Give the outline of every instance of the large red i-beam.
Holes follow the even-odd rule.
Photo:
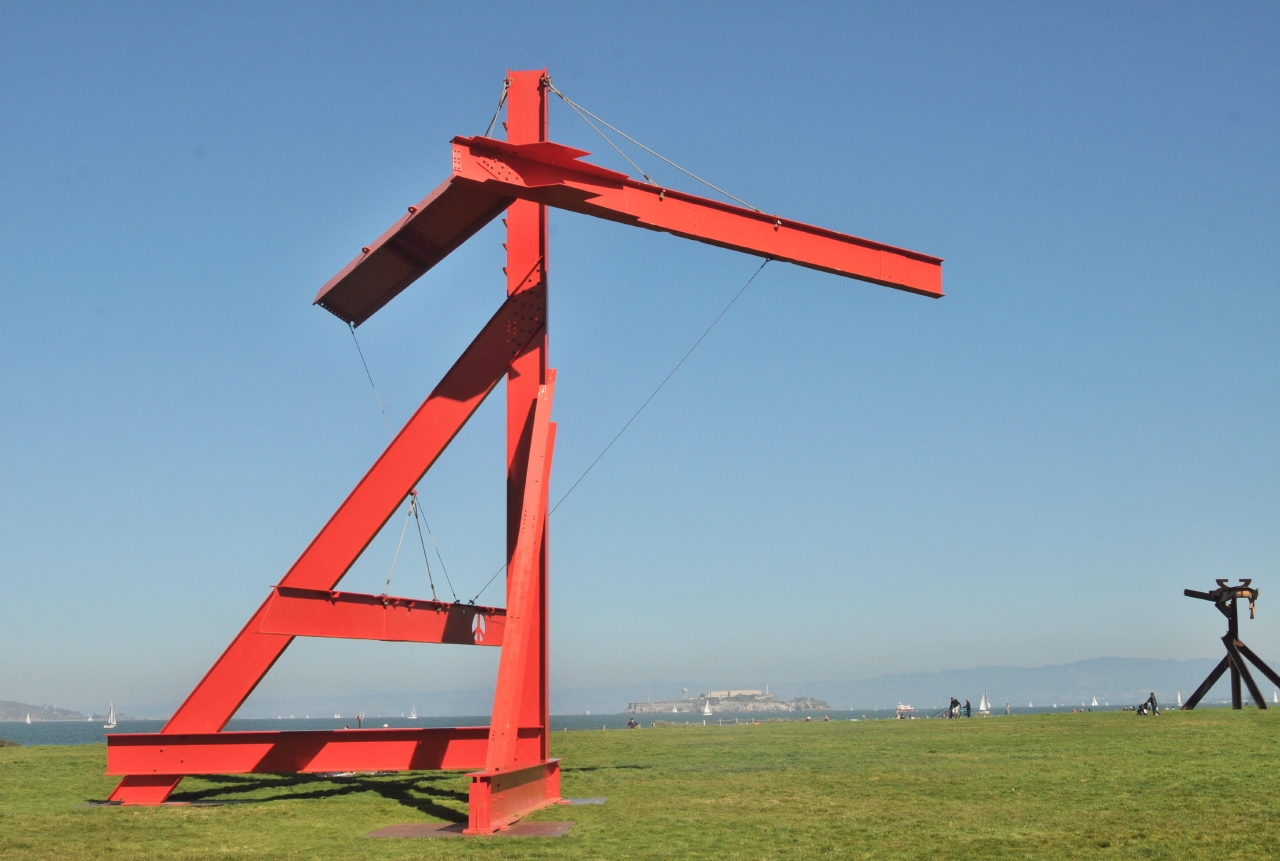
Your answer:
[[[508,72],[507,141],[463,136],[452,141],[452,175],[322,287],[314,302],[357,327],[496,216],[506,211],[507,298],[159,733],[108,735],[107,773],[123,777],[110,799],[136,805],[162,804],[185,775],[446,769],[471,770],[468,833],[491,833],[560,798],[558,761],[549,757],[547,495],[556,427],[550,420],[556,373],[547,364],[547,206],[552,206],[932,297],[941,297],[941,259],[668,189],[581,161],[587,152],[547,141],[548,77],[541,71]],[[502,649],[490,727],[277,732],[222,732],[227,723],[296,635],[412,642],[463,643]],[[504,375],[507,395],[507,588],[505,609],[333,591],[337,584]]]

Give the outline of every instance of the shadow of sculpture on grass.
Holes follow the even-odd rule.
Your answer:
[[[465,822],[468,793],[449,786],[459,781],[459,775],[434,772],[419,774],[398,773],[394,775],[362,774],[339,775],[319,774],[220,775],[194,779],[210,785],[173,793],[169,801],[181,803],[251,802],[262,803],[296,800],[319,800],[371,792],[432,817],[450,822]],[[461,809],[447,805],[449,801],[461,805]]]

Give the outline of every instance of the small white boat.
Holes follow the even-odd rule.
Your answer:
[[[1091,702],[1092,707],[1097,707],[1099,704],[1095,695],[1092,699],[1092,704]]]
[[[982,715],[989,715],[990,713],[991,706],[985,691],[984,691],[979,704],[978,712]]]
[[[1033,706],[1032,702],[1029,701],[1028,706],[1028,708],[1033,708]]]
[[[335,712],[334,720],[335,719],[341,719],[341,717],[340,713]]]
[[[1183,706],[1183,702],[1180,691],[1177,692],[1177,697],[1176,701],[1179,708]]]
[[[416,711],[416,704],[411,709],[411,711],[408,717],[409,720],[416,720],[418,717]]]
[[[86,721],[91,723],[93,720],[92,714],[89,714]]]
[[[29,725],[32,723],[31,718],[29,713],[28,712],[25,719],[25,723]]]
[[[1280,704],[1280,691],[1273,689],[1273,703]]]
[[[114,709],[113,702],[109,708],[109,714],[107,720],[103,727],[107,729],[114,729],[117,725],[117,721]]]
[[[703,716],[712,716],[712,712],[709,699],[704,701],[704,707],[702,713]]]
[[[591,713],[589,709],[587,710],[586,711],[586,715],[590,717]]]

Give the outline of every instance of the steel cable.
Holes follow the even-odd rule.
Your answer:
[[[772,259],[766,258],[676,364],[608,443],[548,512],[548,518],[557,510],[611,448],[710,333]],[[506,567],[505,562],[487,582],[469,603],[474,604]]]
[[[711,183],[638,141],[574,102],[554,87],[549,78],[544,78],[547,88],[563,100],[590,124],[587,115],[652,155],[719,193],[756,212],[763,211]],[[606,136],[596,128],[598,133],[634,167],[644,175],[647,181],[654,182]]]

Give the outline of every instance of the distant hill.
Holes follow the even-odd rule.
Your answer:
[[[994,710],[1002,710],[1006,702],[1016,707],[1061,705],[1078,707],[1097,697],[1100,704],[1138,704],[1154,691],[1161,703],[1173,704],[1179,691],[1186,699],[1216,665],[1216,659],[1177,660],[1113,658],[1102,658],[1031,668],[998,666],[930,673],[890,674],[853,682],[826,681],[795,685],[774,685],[785,696],[792,689],[826,699],[834,709],[890,709],[900,702],[913,705],[918,710],[944,707],[952,696],[971,700],[975,707],[983,692],[987,693]],[[1205,703],[1230,697],[1226,675],[1206,698]],[[1271,696],[1271,685],[1263,685],[1264,696]]]
[[[918,711],[946,706],[951,696],[977,704],[984,690],[998,712],[1007,701],[1018,707],[1060,705],[1070,706],[1097,699],[1115,705],[1140,703],[1153,690],[1162,704],[1173,704],[1179,690],[1186,699],[1215,665],[1216,659],[1171,660],[1118,658],[1101,658],[1040,667],[985,667],[925,673],[888,674],[862,680],[798,682],[733,678],[690,679],[684,682],[552,689],[551,698],[552,714],[622,713],[632,701],[680,699],[693,692],[719,688],[758,688],[770,681],[772,691],[785,700],[806,696],[825,701],[834,710],[892,708],[899,702],[913,705]],[[380,715],[397,716],[415,706],[420,715],[484,716],[492,706],[493,687],[438,691],[367,692],[351,695],[290,697],[251,696],[237,716],[268,718],[293,714],[330,717],[336,712],[348,717],[362,710],[371,718]],[[1206,698],[1206,704],[1230,697],[1225,677]],[[141,713],[160,715],[170,713],[176,703],[139,706]],[[1273,687],[1264,683],[1263,694],[1270,697]]]
[[[37,705],[12,701],[0,701],[0,722],[17,721],[24,721],[29,713],[32,721],[58,721],[75,720],[86,721],[90,720],[90,715],[77,711],[59,708],[47,705]],[[129,717],[117,711],[117,720],[127,720]],[[105,719],[105,715],[96,715],[92,717]]]

